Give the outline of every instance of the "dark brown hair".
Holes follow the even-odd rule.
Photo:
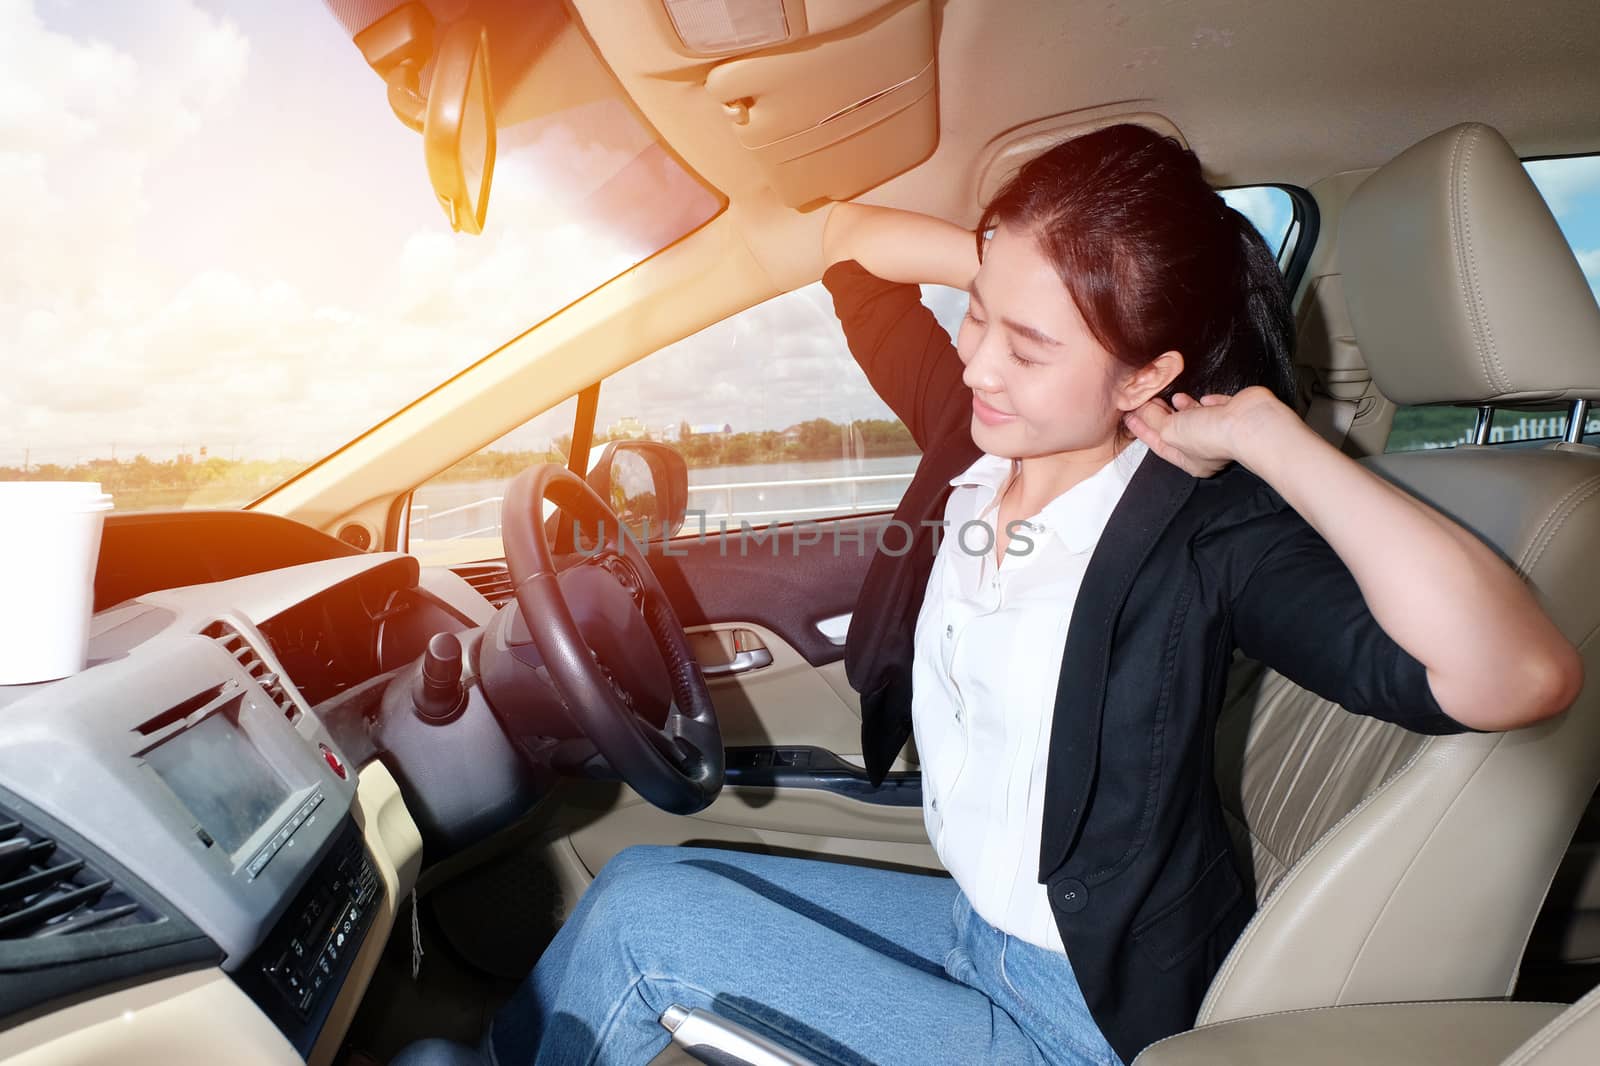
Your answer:
[[[983,255],[984,235],[1000,224],[1031,234],[1057,271],[1094,337],[1115,357],[1130,367],[1141,368],[1169,349],[1184,356],[1184,371],[1159,395],[1233,393],[1252,385],[1265,385],[1290,407],[1296,406],[1292,361],[1293,327],[1289,296],[1273,255],[1253,225],[1206,184],[1197,157],[1173,139],[1140,125],[1118,124],[1065,141],[1026,163],[989,204],[978,227],[979,255]]]

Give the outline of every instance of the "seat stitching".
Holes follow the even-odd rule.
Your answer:
[[[1530,559],[1530,554],[1542,550],[1541,543],[1548,540],[1551,523],[1557,521],[1559,515],[1564,522],[1563,510],[1573,498],[1596,484],[1600,484],[1600,477],[1594,477],[1575,485],[1549,508],[1523,554],[1522,564],[1526,566]]]
[[[1506,1060],[1505,1066],[1518,1066],[1529,1061],[1572,1027],[1600,1007],[1600,994],[1590,994],[1586,999],[1560,1015],[1535,1034]]]
[[[1458,206],[1456,202],[1458,159],[1466,131],[1463,127],[1457,134],[1451,147],[1447,176],[1447,195],[1450,201],[1447,210],[1447,228],[1455,269],[1455,279],[1465,300],[1471,327],[1472,339],[1485,384],[1492,390],[1494,383],[1479,340],[1469,286],[1466,264],[1463,259]]]
[[[1351,763],[1355,759],[1357,750],[1364,748],[1367,735],[1375,730],[1368,728],[1369,723],[1375,727],[1377,723],[1358,720],[1352,735],[1336,750],[1334,764],[1319,775],[1312,794],[1302,805],[1302,813],[1294,832],[1294,839],[1297,843],[1304,837],[1306,828],[1311,827],[1323,811],[1323,800],[1336,781],[1342,782]],[[1335,711],[1332,705],[1324,709],[1324,720],[1331,725]]]
[[[1421,756],[1435,744],[1437,738],[1430,736],[1424,741],[1404,764],[1326,831],[1284,874],[1259,906],[1257,912],[1239,937],[1212,983],[1202,1004],[1199,1017],[1203,1018],[1214,1001],[1217,991],[1225,986],[1274,903],[1303,873],[1310,862],[1342,828],[1386,792],[1417,763]]]
[[[1368,930],[1351,961],[1346,977],[1340,987],[1338,995],[1342,999],[1367,948],[1400,889],[1444,821],[1498,748],[1505,743],[1506,733],[1500,733],[1493,745],[1484,752],[1473,771],[1457,790],[1451,800],[1439,814],[1432,828],[1395,879],[1383,904],[1370,923]]]
[[[1264,677],[1260,687],[1263,702],[1272,705],[1283,698],[1282,693],[1288,689],[1288,680],[1273,670]],[[1257,797],[1263,798],[1283,791],[1279,786],[1289,769],[1286,761],[1280,760],[1273,769],[1272,778],[1265,786],[1257,791]],[[1296,715],[1294,725],[1294,734],[1290,739],[1290,749],[1298,746],[1308,730],[1314,727],[1308,716]],[[1268,816],[1269,812],[1261,808],[1250,809],[1254,804],[1247,804],[1243,812],[1261,819]],[[1268,827],[1269,832],[1276,834],[1277,822],[1274,816],[1273,824]],[[1266,692],[1269,686],[1280,691]],[[1284,684],[1273,684],[1274,678]],[[1247,751],[1250,738],[1247,733]],[[1247,820],[1247,824],[1253,824],[1253,820]],[[1281,807],[1276,813],[1281,816]]]
[[[1361,1010],[1439,1008],[1461,1005],[1523,1005],[1560,1007],[1565,1011],[1573,1005],[1554,1001],[1532,1000],[1528,1001],[1496,999],[1460,999],[1456,1000],[1422,1000],[1373,1003],[1327,1005],[1266,1012],[1196,1026],[1192,1029],[1170,1035],[1154,1042],[1141,1051],[1141,1055],[1158,1046],[1181,1039],[1199,1029],[1218,1029],[1268,1018],[1295,1016],[1320,1012]],[[1553,1019],[1547,1026],[1554,1026],[1558,1019]],[[1512,1060],[1508,1060],[1503,1066],[1513,1066]],[[1595,1001],[1600,1005],[1600,996]]]
[[[1331,718],[1325,713],[1321,715],[1313,714],[1300,715],[1300,727],[1297,731],[1291,751],[1297,751],[1300,755],[1291,768],[1286,764],[1281,768],[1288,771],[1288,779],[1281,789],[1277,788],[1283,775],[1274,776],[1273,788],[1284,801],[1295,794],[1308,768],[1304,753],[1314,750],[1328,730]],[[1273,813],[1271,829],[1276,835],[1283,821],[1290,816],[1287,802],[1282,802]]]
[[[1487,382],[1496,391],[1511,391],[1511,385],[1498,354],[1488,316],[1474,250],[1469,207],[1469,184],[1466,178],[1478,140],[1476,128],[1468,126],[1459,133],[1452,149],[1449,178],[1452,196],[1450,215],[1452,234],[1455,239],[1458,275],[1464,289],[1475,348]]]
[[[1595,477],[1576,486],[1552,508],[1544,520],[1534,542],[1539,546],[1523,568],[1524,574],[1530,574],[1564,525],[1584,502],[1600,491],[1600,477]],[[1529,550],[1534,551],[1534,544],[1530,544]]]

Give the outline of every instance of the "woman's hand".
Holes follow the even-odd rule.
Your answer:
[[[1196,399],[1184,393],[1175,394],[1171,406],[1157,398],[1124,415],[1124,422],[1130,432],[1163,459],[1196,477],[1211,477],[1233,461],[1242,460],[1259,431],[1269,420],[1292,414],[1266,387],[1252,386],[1235,395],[1213,394]]]

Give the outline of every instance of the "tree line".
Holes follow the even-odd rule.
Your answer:
[[[206,455],[203,447],[198,454],[157,461],[140,454],[129,460],[95,459],[69,465],[52,463],[0,467],[0,481],[96,481],[111,495],[118,510],[141,510],[166,507],[241,506],[305,469],[305,460],[236,460]],[[906,427],[897,420],[872,419],[843,424],[819,417],[786,429],[716,434],[693,434],[682,424],[674,446],[692,468],[842,458],[911,455],[919,452]],[[506,451],[487,449],[466,457],[434,477],[434,481],[495,481],[508,479],[531,465],[546,462],[567,463],[572,435],[564,434],[554,439],[549,449]],[[607,438],[597,434],[594,447],[601,447]]]

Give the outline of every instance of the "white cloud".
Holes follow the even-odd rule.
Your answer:
[[[159,459],[205,442],[213,453],[314,458],[337,446],[640,257],[628,234],[597,233],[576,215],[578,198],[629,167],[650,136],[616,101],[586,105],[577,117],[584,136],[550,122],[506,132],[484,237],[449,234],[427,191],[419,142],[385,113],[379,84],[351,50],[347,69],[289,72],[320,79],[309,105],[329,111],[345,100],[365,144],[319,113],[280,114],[282,66],[297,57],[292,44],[268,40],[281,54],[254,54],[241,29],[185,0],[149,0],[141,10],[137,44],[121,47],[52,30],[27,0],[0,0],[0,240],[0,345],[8,383],[0,399],[0,463],[64,462],[142,450]],[[365,186],[384,202],[358,226],[353,209],[307,214],[308,198]],[[373,146],[415,163],[415,172],[394,173],[370,166]],[[255,62],[280,68],[250,78]]]

